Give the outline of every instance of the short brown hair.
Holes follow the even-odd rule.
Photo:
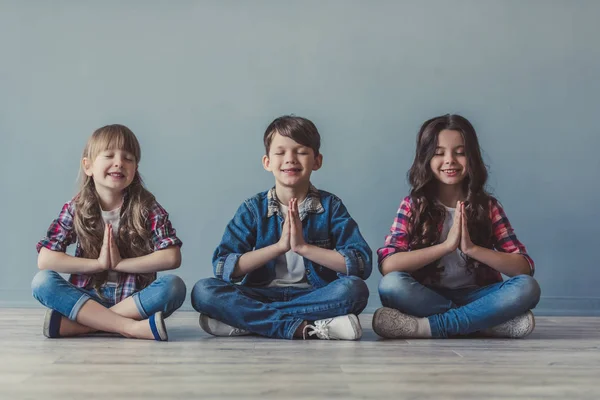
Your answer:
[[[290,138],[304,146],[310,147],[313,151],[315,156],[319,155],[320,143],[320,135],[316,127],[313,122],[305,118],[291,115],[286,115],[275,119],[267,128],[264,134],[264,142],[266,154],[269,154],[270,147],[274,134],[278,133],[282,136]]]

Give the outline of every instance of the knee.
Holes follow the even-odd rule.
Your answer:
[[[529,275],[519,275],[510,279],[511,283],[519,287],[513,299],[515,304],[524,305],[527,309],[531,309],[535,307],[539,301],[541,294],[541,289],[538,282],[534,278]]]
[[[369,290],[367,285],[364,280],[358,277],[354,276],[347,276],[349,277],[340,278],[340,281],[343,292],[342,297],[347,298],[353,299],[357,301],[368,301],[369,295]]]
[[[183,280],[179,276],[170,274],[160,277],[163,281],[164,285],[164,298],[170,299],[173,304],[178,308],[182,305],[185,300],[186,294],[186,286]]]
[[[389,296],[393,295],[396,296],[403,293],[408,293],[411,282],[414,282],[414,278],[408,273],[404,272],[395,271],[385,275],[380,281],[378,289],[380,296]]]
[[[217,285],[220,281],[215,278],[206,278],[198,281],[194,286],[191,293],[191,300],[193,308],[200,313],[208,305],[214,302],[214,291]]]
[[[62,279],[58,273],[54,271],[48,270],[40,270],[34,277],[32,281],[31,286],[32,292],[34,297],[38,298],[44,293],[51,291],[57,278]]]

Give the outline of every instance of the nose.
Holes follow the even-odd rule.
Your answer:
[[[123,156],[119,155],[115,155],[114,160],[113,162],[115,167],[121,166],[123,163]]]
[[[292,153],[294,152],[287,152],[285,158],[285,163],[288,164],[295,164],[297,161],[295,155]]]
[[[454,157],[453,153],[449,152],[451,153],[446,154],[444,158],[444,163],[449,165],[451,164],[455,161],[455,157]]]

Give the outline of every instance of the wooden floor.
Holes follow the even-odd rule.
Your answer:
[[[43,309],[0,309],[0,399],[198,399],[203,398],[306,399],[353,398],[392,399],[600,399],[600,318],[568,317],[538,317],[536,331],[526,339],[381,340],[370,329],[371,315],[360,316],[365,331],[362,341],[354,342],[273,340],[256,337],[214,338],[201,331],[197,323],[197,313],[180,311],[166,321],[171,342],[161,343],[98,335],[71,339],[47,339],[42,336]]]

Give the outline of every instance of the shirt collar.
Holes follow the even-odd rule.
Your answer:
[[[299,215],[301,222],[305,219],[309,213],[314,213],[318,214],[325,211],[320,200],[320,192],[311,184],[308,191],[306,199],[299,205]],[[268,201],[268,212],[267,217],[270,217],[276,214],[279,215],[279,200],[276,194],[276,188],[274,187],[269,190],[267,195]]]

